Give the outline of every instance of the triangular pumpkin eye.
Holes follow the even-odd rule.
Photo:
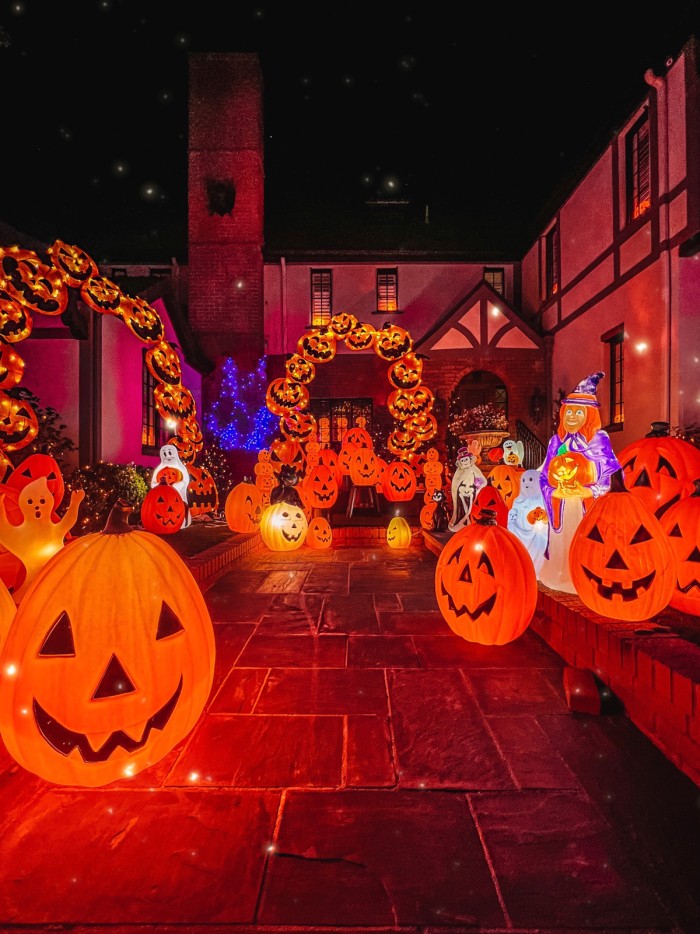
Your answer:
[[[55,656],[62,656],[66,657],[75,656],[75,649],[71,623],[70,618],[66,612],[62,612],[49,631],[38,653],[40,657]]]
[[[645,526],[640,525],[630,543],[631,544],[636,544],[651,540],[652,536]]]
[[[650,479],[646,468],[643,467],[634,483],[634,487],[650,487],[651,485]]]
[[[675,469],[671,463],[664,457],[660,456],[658,461],[657,470],[659,474],[663,471],[673,478],[677,478],[677,474]]]
[[[700,551],[696,545],[693,550],[690,554],[686,559],[687,561],[692,562],[700,562]]]
[[[460,546],[450,557],[447,563],[448,565],[454,563],[459,563],[461,559],[462,549]]]
[[[477,569],[484,569],[490,576],[495,577],[493,567],[487,555],[482,552],[479,561],[477,565]]]
[[[678,537],[682,538],[682,534],[678,524],[676,523],[669,533],[668,532],[669,537]]]
[[[596,523],[591,529],[587,536],[588,539],[598,542],[602,544],[603,543],[603,539]]]
[[[184,627],[172,609],[163,601],[161,609],[156,636],[156,640],[160,640],[166,638],[184,630]]]

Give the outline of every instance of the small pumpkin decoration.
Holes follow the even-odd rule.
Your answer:
[[[1,278],[0,285],[12,298],[31,312],[37,312],[51,316],[61,315],[68,305],[68,291],[61,275],[57,269],[42,262],[36,253],[16,247],[4,248],[0,246],[0,260]]]
[[[349,467],[350,465],[349,474],[351,482],[357,486],[374,486],[379,480],[379,470],[378,457],[372,448],[358,446],[352,454],[350,458]]]
[[[28,445],[36,438],[39,428],[36,414],[29,403],[0,391],[0,447],[9,452],[22,449]]]
[[[399,429],[395,429],[390,432],[386,442],[387,448],[391,453],[401,456],[405,456],[411,454],[419,444],[418,438],[412,432]]]
[[[211,619],[199,587],[185,563],[162,537],[130,528],[128,521],[129,506],[118,500],[104,531],[72,539],[39,573],[18,610],[0,656],[0,731],[8,751],[22,767],[56,784],[97,787],[134,775],[163,759],[191,730],[204,709],[213,681],[215,646]]]
[[[166,420],[170,419],[176,421],[193,417],[196,411],[195,399],[190,391],[182,385],[170,385],[166,383],[156,382],[153,391],[153,395],[156,408],[160,416]]]
[[[158,483],[148,491],[141,505],[141,520],[144,530],[152,534],[163,535],[174,534],[182,528],[186,518],[187,506],[175,487],[169,484],[161,472]]]
[[[79,288],[90,278],[98,275],[99,271],[96,263],[87,253],[80,248],[57,239],[48,247],[47,252],[54,266],[59,272],[67,285],[74,288]]]
[[[365,427],[365,419],[358,419],[358,424],[348,429],[343,438],[343,443],[352,443],[359,447],[369,448],[373,448],[373,442],[371,436]]]
[[[116,313],[123,298],[122,292],[116,284],[106,276],[94,275],[82,283],[80,290],[80,296],[84,303],[94,311],[102,314],[106,313],[111,314]]]
[[[260,525],[260,532],[264,543],[272,551],[288,551],[297,549],[304,543],[308,530],[308,521],[302,507],[290,505],[283,500],[268,506],[263,512]]]
[[[163,323],[157,311],[141,297],[122,296],[120,303],[116,311],[117,316],[124,322],[132,333],[142,341],[146,343],[159,343],[163,340],[165,335]]]
[[[531,526],[538,522],[548,523],[548,517],[544,507],[538,506],[529,511],[526,516],[527,521]]]
[[[263,509],[263,502],[261,492],[257,486],[249,478],[245,478],[233,487],[226,498],[225,507],[225,515],[228,527],[235,532],[247,534],[257,531],[259,527]]]
[[[276,378],[269,384],[266,394],[266,406],[273,414],[282,415],[295,409],[305,409],[309,402],[309,392],[305,385],[286,378]]]
[[[433,517],[438,503],[432,500],[432,495],[430,498],[422,508],[419,517],[420,524],[422,528],[428,531],[431,531],[433,527]]]
[[[386,499],[392,502],[412,500],[417,490],[416,476],[411,466],[400,460],[391,463],[386,467],[383,478],[382,491]]]
[[[293,353],[287,360],[285,366],[287,374],[287,378],[298,383],[305,384],[312,382],[315,377],[315,367],[312,362],[299,354]]]
[[[281,415],[279,424],[281,433],[287,438],[293,440],[303,443],[317,433],[317,424],[315,418],[311,413],[294,409]]]
[[[405,354],[391,365],[388,370],[388,378],[391,385],[397,389],[401,389],[408,390],[417,388],[420,385],[422,377],[422,360],[416,353],[410,352]]]
[[[660,523],[667,536],[675,555],[677,568],[676,584],[670,600],[670,606],[682,612],[700,616],[700,479],[696,479],[694,483],[695,489],[692,495],[683,498],[672,506],[663,514]]]
[[[191,516],[195,517],[215,512],[218,506],[219,500],[218,492],[214,478],[208,469],[204,466],[191,465],[188,469],[190,479],[187,489],[188,504]]]
[[[370,325],[358,322],[345,336],[345,343],[348,348],[353,351],[359,351],[367,349],[373,345],[376,332],[374,328]]]
[[[11,345],[5,344],[0,344],[0,389],[9,389],[19,384],[23,377],[25,365],[25,361]]]
[[[181,364],[179,356],[174,346],[168,340],[163,340],[148,348],[144,356],[147,368],[156,381],[175,386],[181,384]]]
[[[694,490],[694,479],[700,475],[700,450],[690,443],[680,438],[665,436],[653,436],[640,439],[626,446],[618,453],[618,460],[624,472],[626,488],[637,497],[660,519],[666,510],[683,498],[691,495]]]
[[[0,339],[9,343],[15,343],[26,339],[32,331],[33,323],[30,311],[12,297],[0,287]]]
[[[411,542],[411,529],[406,519],[401,516],[394,516],[391,520],[387,529],[387,544],[393,548],[404,548],[410,546]]]
[[[331,546],[333,537],[331,527],[327,519],[322,516],[316,516],[309,521],[306,539],[306,544],[313,549],[324,550]]]
[[[491,476],[488,477],[486,485],[481,487],[474,499],[470,513],[470,517],[471,521],[479,521],[483,516],[485,510],[492,512],[498,525],[502,527],[507,527],[508,514],[509,510],[504,501],[499,491],[491,481]]]
[[[556,455],[551,459],[548,469],[548,479],[550,486],[555,488],[553,495],[560,499],[569,496],[581,496],[586,495],[586,487],[595,482],[597,475],[596,466],[592,460],[579,452],[573,451],[567,451]],[[499,465],[503,468],[507,465]]]
[[[526,548],[512,532],[497,524],[493,514],[486,509],[480,520],[464,526],[452,536],[442,549],[435,569],[435,592],[440,612],[452,631],[468,641],[486,645],[502,645],[517,639],[529,626],[536,608],[538,590],[536,574],[532,560]]]
[[[299,339],[297,346],[297,351],[300,356],[315,363],[328,363],[334,358],[336,351],[336,336],[330,328],[319,328],[311,331]]]
[[[344,339],[349,332],[358,324],[357,319],[354,315],[344,312],[333,314],[329,323],[329,328],[337,338]]]
[[[438,428],[435,416],[430,413],[425,413],[411,417],[404,422],[404,429],[408,432],[413,434],[421,445],[432,439],[437,433]]]
[[[310,508],[326,510],[332,508],[338,498],[338,482],[335,468],[319,461],[309,472],[303,482],[305,501]]]
[[[413,346],[413,341],[408,331],[394,324],[386,323],[381,329],[377,330],[374,342],[374,348],[376,353],[385,360],[398,360],[411,351]]]
[[[672,547],[658,520],[642,501],[625,488],[623,469],[612,474],[610,491],[594,500],[574,532],[569,551],[569,569],[572,582],[582,602],[592,610],[610,618],[632,621],[646,620],[662,611],[670,602],[677,579],[676,558]]]
[[[520,490],[520,478],[525,469],[508,464],[501,464],[493,467],[489,475],[489,479],[495,488],[499,493],[508,510],[514,501],[519,494]]]

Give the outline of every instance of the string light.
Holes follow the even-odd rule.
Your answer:
[[[213,403],[206,417],[206,428],[216,439],[223,450],[236,450],[257,451],[268,447],[277,429],[278,419],[268,410],[265,400],[267,384],[266,367],[266,357],[262,356],[251,373],[242,376],[234,359],[230,357],[224,359],[219,398]]]

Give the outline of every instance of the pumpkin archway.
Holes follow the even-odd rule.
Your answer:
[[[57,240],[41,255],[18,246],[0,247],[0,345],[15,344],[31,336],[33,312],[54,316],[62,313],[68,306],[70,291],[77,292],[81,301],[96,313],[115,317],[121,320],[137,338],[148,346],[144,361],[155,381],[154,398],[156,410],[163,419],[175,422],[175,436],[167,442],[177,447],[183,464],[193,464],[203,447],[202,435],[197,421],[194,399],[181,380],[181,363],[176,346],[165,338],[164,325],[157,311],[144,300],[123,294],[118,285],[100,274],[96,263],[82,248]],[[0,402],[5,405],[5,429],[0,434],[0,454],[21,449],[32,443],[38,432],[36,417],[19,407],[19,402],[2,392]],[[13,366],[21,371],[25,363],[14,349]]]

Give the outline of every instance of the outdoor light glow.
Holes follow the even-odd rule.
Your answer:
[[[492,316],[496,317],[500,315],[500,310],[498,307],[494,306],[493,308],[492,306]]]
[[[193,772],[189,773],[188,777],[188,781],[193,782],[193,783],[198,781],[200,777],[199,773],[193,771]]]
[[[648,348],[648,344],[644,341],[639,341],[635,346],[635,348],[638,353],[642,353],[646,352]]]
[[[18,669],[16,665],[11,663],[6,667],[5,671],[6,675],[11,677],[17,674]]]
[[[244,281],[239,279],[238,281],[237,279],[235,286],[237,290],[241,290],[245,287]]]

